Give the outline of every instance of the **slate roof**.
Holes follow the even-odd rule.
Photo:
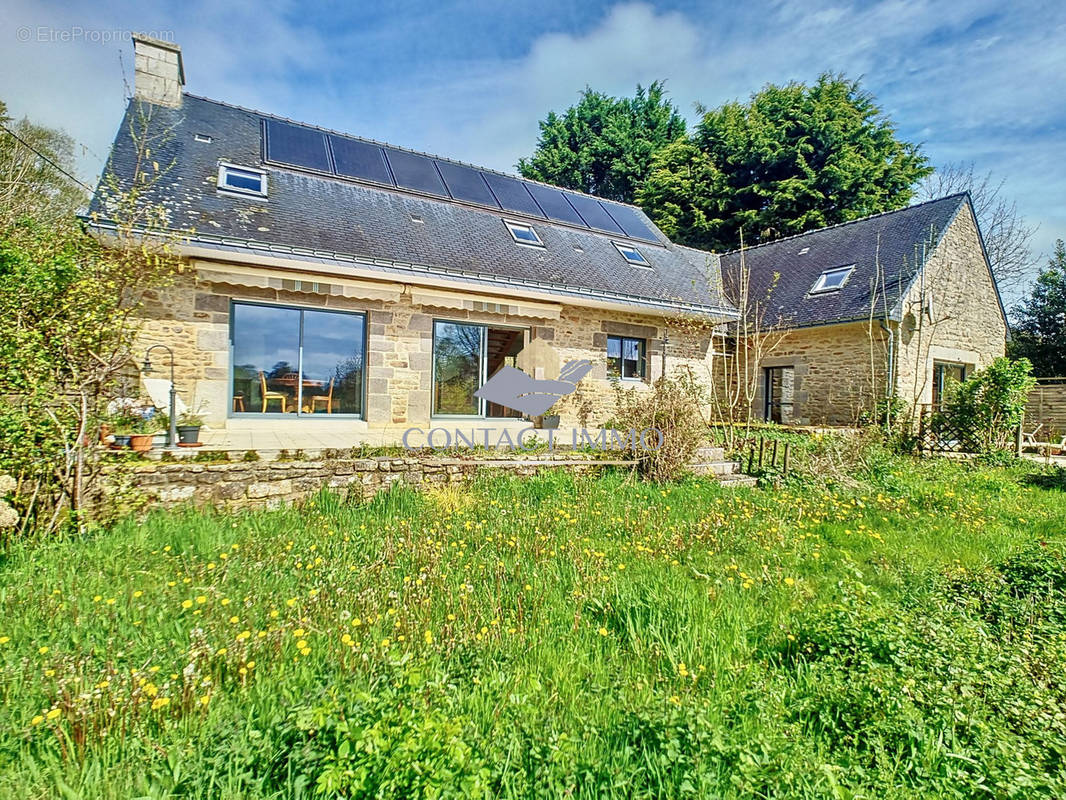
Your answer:
[[[383,275],[395,276],[399,262],[405,275],[425,270],[455,276],[456,281],[505,288],[518,285],[570,296],[589,296],[633,304],[717,314],[736,314],[714,288],[717,284],[701,260],[689,257],[643,217],[661,241],[656,244],[632,240],[654,268],[649,270],[629,266],[611,242],[627,239],[538,219],[530,219],[545,247],[516,246],[502,219],[522,220],[522,216],[390,188],[264,164],[261,146],[261,120],[276,117],[185,93],[180,109],[151,105],[152,131],[169,130],[169,138],[154,148],[151,160],[170,166],[165,179],[153,187],[147,200],[166,206],[174,229],[195,229],[192,241],[223,250],[232,249],[311,252],[318,258],[381,262]],[[268,174],[269,198],[236,196],[216,190],[219,161],[265,169]],[[109,168],[127,186],[135,167],[135,147],[129,132],[141,101],[131,100],[111,152]],[[90,205],[90,216],[99,222],[110,219],[104,192],[99,188]]]
[[[929,255],[959,211],[969,203],[969,195],[962,193],[748,248],[743,253],[750,278],[748,298],[763,305],[763,324],[802,327],[869,319],[872,300],[881,318],[895,307],[922,265],[924,243]],[[809,292],[823,271],[850,265],[856,265],[845,285],[837,291],[815,294]],[[731,289],[731,276],[739,274],[740,252],[734,251],[721,256],[721,268],[727,296]],[[878,279],[877,263],[881,266],[882,277]]]

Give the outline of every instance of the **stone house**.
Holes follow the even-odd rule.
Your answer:
[[[563,428],[595,427],[611,418],[617,385],[645,392],[659,375],[685,368],[714,386],[714,373],[729,355],[715,352],[715,334],[743,317],[730,299],[730,276],[742,266],[739,252],[720,256],[673,244],[638,208],[187,94],[181,49],[170,43],[135,36],[135,89],[86,221],[103,238],[116,231],[116,193],[139,184],[147,202],[164,210],[167,227],[181,235],[176,248],[185,268],[175,283],[146,297],[141,346],[163,343],[173,350],[180,398],[207,418],[206,444],[235,449],[321,448],[398,442],[407,429],[462,429],[488,443],[531,426],[521,413],[479,394],[480,387],[507,365],[537,380],[555,380],[566,362],[587,358],[593,369],[551,410]],[[757,415],[785,423],[849,424],[888,390],[911,402],[935,402],[939,384],[1003,353],[1006,326],[968,198],[961,195],[748,249],[742,262],[769,325],[783,336],[761,363]],[[158,165],[165,179],[144,180]]]
[[[738,314],[720,294],[718,269],[672,243],[637,208],[186,94],[181,50],[172,44],[135,36],[135,92],[113,145],[107,175],[90,206],[89,225],[101,237],[114,232],[116,194],[160,164],[166,179],[146,182],[145,201],[165,210],[168,228],[183,232],[175,248],[187,267],[174,285],[148,295],[141,344],[166,343],[175,353],[178,392],[183,403],[203,411],[208,445],[242,448],[349,446],[357,442],[394,443],[411,427],[475,430],[481,441],[531,426],[519,412],[476,395],[480,386],[503,366],[517,367],[535,379],[555,379],[566,362],[586,358],[594,365],[575,392],[553,408],[565,428],[610,417],[614,382],[644,392],[662,372],[688,366],[706,372],[713,354],[710,330]],[[706,319],[707,331],[668,332],[670,320],[682,315]],[[152,154],[146,159],[137,143],[153,139]]]
[[[757,358],[753,416],[786,424],[851,425],[861,421],[880,399],[893,395],[907,408],[939,404],[947,382],[958,380],[1004,354],[1008,332],[1006,318],[968,194],[959,194],[722,255],[719,262],[728,295],[745,278],[747,316],[757,323],[764,344]]]

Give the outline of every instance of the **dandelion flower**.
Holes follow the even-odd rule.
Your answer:
[[[203,604],[207,602],[207,597],[204,595],[200,595],[196,597],[196,602],[199,604]]]
[[[50,721],[58,718],[61,714],[61,710],[57,708],[54,708],[47,712],[46,717]]]
[[[134,598],[138,598],[142,596],[143,595],[143,591],[141,590],[137,590],[133,592],[133,596]]]
[[[165,707],[170,704],[170,699],[166,697],[161,697],[154,699],[151,705],[152,710],[157,710]]]
[[[49,651],[49,647],[47,646],[41,646],[38,651],[41,655],[46,655]]]
[[[188,609],[192,607],[193,603],[191,600],[187,599],[183,601],[182,601],[181,605],[183,609]]]
[[[45,717],[39,714],[34,716],[31,720],[31,725],[37,726],[44,721]]]
[[[10,637],[6,636],[0,636],[0,645],[8,643],[10,641]]]

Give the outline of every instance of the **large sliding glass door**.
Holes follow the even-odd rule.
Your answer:
[[[526,329],[496,327],[436,320],[433,333],[433,403],[432,412],[434,416],[509,417],[521,417],[519,412],[494,403],[486,403],[474,394],[485,381],[505,366],[517,366],[517,356],[525,345]]]
[[[232,414],[361,415],[363,411],[365,365],[365,316],[361,314],[235,302],[232,306],[231,325],[232,357]]]

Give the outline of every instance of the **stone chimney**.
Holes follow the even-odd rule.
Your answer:
[[[182,88],[185,83],[181,50],[179,45],[138,34],[133,34],[135,61],[135,85],[134,98],[155,104],[178,108],[182,103]]]

